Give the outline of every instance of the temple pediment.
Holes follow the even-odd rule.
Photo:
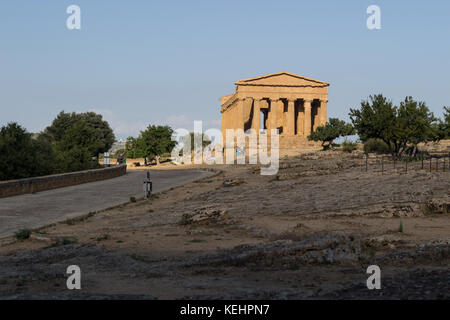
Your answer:
[[[246,130],[252,129],[259,133],[263,130],[277,130],[281,137],[297,138],[306,140],[309,135],[319,127],[325,125],[327,121],[328,88],[330,84],[325,82],[283,71],[282,72],[264,75],[234,82],[237,86],[234,94],[222,96],[220,99],[221,103],[222,123],[222,134],[224,138],[228,129],[248,131]]]
[[[305,87],[325,87],[329,86],[329,83],[313,79],[298,75],[283,71],[284,72],[275,73],[257,77],[241,80],[234,83],[239,86],[270,86]]]

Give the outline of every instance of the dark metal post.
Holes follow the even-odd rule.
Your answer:
[[[421,158],[422,166],[422,171],[424,168],[424,155],[422,152]]]
[[[408,171],[408,160],[406,157],[405,162],[405,169],[407,173]]]
[[[396,169],[396,158],[394,155],[393,159],[394,163],[394,169]]]
[[[440,158],[436,157],[436,172],[438,172],[438,163],[439,159]]]
[[[150,173],[151,172],[147,171],[146,178],[147,178],[144,182],[143,186],[144,192],[144,197],[145,199],[149,199],[151,195],[152,191],[152,183],[150,177]]]
[[[381,160],[382,170],[382,175],[384,172],[384,157],[383,155]]]

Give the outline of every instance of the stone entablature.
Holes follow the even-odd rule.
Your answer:
[[[286,72],[281,72],[243,80],[236,82],[236,93],[220,97],[222,118],[222,133],[225,138],[226,129],[256,129],[259,133],[261,129],[278,129],[280,136],[296,136],[305,138],[320,125],[324,125],[327,120],[328,89],[329,83]]]

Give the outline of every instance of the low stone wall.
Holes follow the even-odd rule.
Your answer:
[[[68,173],[23,179],[0,182],[0,198],[13,196],[30,193],[76,185],[84,183],[109,179],[126,174],[127,165],[122,165],[118,166],[114,166],[105,168]]]

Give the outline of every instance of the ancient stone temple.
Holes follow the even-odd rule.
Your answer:
[[[281,72],[242,80],[236,82],[236,93],[221,97],[222,133],[225,138],[226,129],[242,129],[246,131],[251,128],[256,130],[259,134],[264,134],[271,129],[277,129],[280,136],[280,148],[298,148],[310,146],[314,148],[315,144],[307,141],[307,136],[320,125],[324,125],[327,121],[328,83],[287,72]]]

